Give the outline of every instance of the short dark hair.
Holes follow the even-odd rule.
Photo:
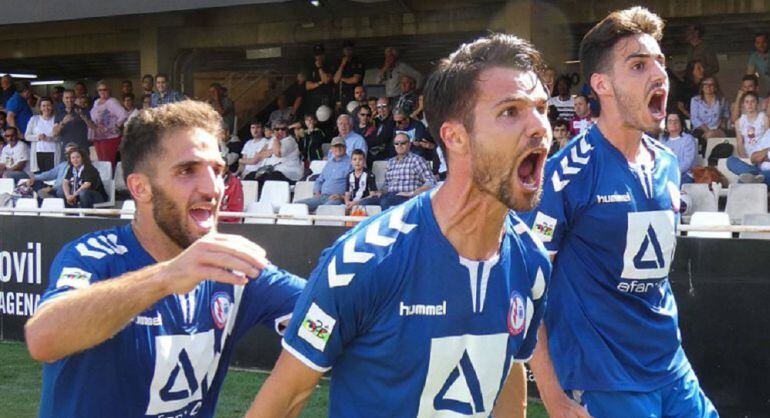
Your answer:
[[[169,78],[168,75],[165,73],[158,73],[155,77],[156,81],[158,79],[156,78],[161,78],[161,77],[167,80],[168,82]]]
[[[504,34],[492,34],[461,46],[447,58],[442,60],[427,81],[424,91],[424,107],[431,135],[435,138],[440,138],[440,128],[445,121],[454,120],[461,122],[467,131],[472,132],[474,125],[474,105],[478,95],[478,77],[485,70],[496,67],[505,67],[523,71],[533,71],[540,75],[544,67],[541,55],[528,41],[512,35]],[[444,141],[439,139],[438,144],[447,156]]]
[[[265,126],[261,120],[257,119],[254,119],[250,121],[250,126],[253,125]]]
[[[759,83],[759,79],[757,75],[755,74],[747,74],[742,77],[742,81],[753,81],[757,86]]]
[[[17,137],[18,139],[19,135],[19,131],[18,128],[14,127],[15,126],[10,126],[6,125],[3,129],[3,131],[12,130],[13,130]]]
[[[71,94],[75,95],[75,93],[73,89],[64,89],[62,93],[62,95],[66,93],[73,93]]]
[[[575,100],[577,98],[583,98],[588,104],[590,101],[590,100],[586,94],[581,93],[574,96]]]
[[[561,126],[567,128],[565,129],[569,129],[569,124],[566,120],[562,119],[557,119],[553,124],[553,128],[555,128]]]
[[[744,92],[741,96],[740,101],[739,103],[742,105],[744,100],[749,96],[753,96],[759,103],[759,96],[755,92],[749,91],[748,92]]]
[[[83,166],[91,166],[92,164],[89,153],[78,147],[75,147],[66,152],[66,159],[68,162],[71,155],[71,154],[76,152],[80,155],[82,160]]]
[[[132,93],[127,93],[122,95],[122,100],[126,100],[124,99],[129,98],[133,101],[135,100],[135,95]]]
[[[664,24],[660,17],[643,7],[637,6],[624,10],[614,11],[595,26],[585,35],[580,45],[579,54],[583,79],[590,84],[591,76],[595,73],[608,73],[611,69],[611,60],[614,45],[622,39],[635,35],[646,34],[651,36],[658,41],[662,39]]]
[[[755,40],[760,37],[764,37],[766,39],[768,38],[767,33],[763,32],[759,33],[756,33],[754,36],[754,38]]]
[[[221,139],[223,133],[221,116],[207,103],[195,101],[173,103],[156,108],[146,109],[130,120],[126,127],[120,147],[120,152],[124,174],[124,181],[132,173],[148,169],[147,162],[162,153],[162,139],[170,133],[182,129],[200,128]]]
[[[149,74],[145,74],[142,78],[142,82],[143,81],[147,79],[153,80],[154,79],[153,75]]]
[[[126,79],[121,81],[121,85],[124,84],[128,84],[133,86],[133,84],[131,80]]]
[[[357,148],[353,150],[351,154],[351,159],[352,157],[352,156],[357,155],[362,156],[365,160],[366,156],[366,155],[363,150]]]
[[[46,102],[46,101],[52,104],[53,104],[53,100],[50,97],[46,96],[45,97],[41,97],[38,102],[38,106],[44,102]]]

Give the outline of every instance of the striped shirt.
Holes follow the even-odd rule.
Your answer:
[[[350,198],[351,201],[357,201],[369,196],[371,191],[376,191],[375,175],[365,169],[357,178],[355,171],[351,171],[348,175],[347,181],[346,192],[351,193]]]

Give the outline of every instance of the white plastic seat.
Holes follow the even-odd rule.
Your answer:
[[[770,227],[770,214],[765,213],[763,214],[748,214],[744,215],[742,223],[744,225],[762,226],[766,226]],[[745,239],[755,239],[770,240],[770,232],[741,232],[739,235],[740,238]]]
[[[710,138],[707,140],[705,152],[704,157],[707,160],[715,146],[722,143],[728,143],[733,145],[733,151],[732,155],[737,157],[737,141],[735,137],[724,137],[722,138]]]
[[[367,216],[373,216],[378,214],[382,212],[382,210],[381,206],[377,205],[367,205],[366,204],[365,209]]]
[[[116,191],[124,192],[128,190],[123,177],[123,173],[122,162],[117,162],[115,169],[114,179],[115,181],[115,187]]]
[[[274,214],[273,208],[271,204],[267,202],[249,202],[246,207],[246,211],[247,213],[268,215],[273,216]],[[250,218],[246,217],[248,218],[244,218],[244,223],[249,224],[274,224],[276,219],[270,218]]]
[[[375,161],[372,165],[372,172],[375,177],[377,189],[381,190],[385,182],[385,175],[387,171],[387,167],[388,163],[387,161]]]
[[[290,202],[290,190],[289,183],[284,181],[265,181],[262,192],[258,202],[270,203],[273,207],[274,212],[282,205]]]
[[[682,185],[682,194],[688,196],[690,200],[690,206],[687,210],[688,214],[699,212],[718,212],[718,198],[719,192],[714,192],[710,189],[708,184],[689,183]],[[689,220],[690,216],[685,214],[685,220]]]
[[[247,205],[252,202],[256,202],[258,195],[258,187],[259,183],[254,180],[241,180],[242,186],[244,199],[244,203]]]
[[[345,211],[346,209],[344,205],[319,205],[316,211],[316,215],[323,216],[345,216]],[[331,221],[317,220],[314,225],[329,226],[344,226],[344,221]]]
[[[302,217],[302,216],[307,217],[309,213],[307,204],[288,203],[281,205],[279,211],[279,215],[290,215]],[[311,219],[278,219],[276,223],[283,225],[312,225]]]
[[[26,209],[38,209],[38,204],[37,199],[33,198],[21,198],[16,201],[15,208]],[[21,216],[37,216],[40,212],[15,212],[16,215]]]
[[[98,170],[102,181],[109,180],[113,180],[112,171],[112,164],[108,161],[95,161],[92,163],[97,170]]]
[[[60,210],[65,208],[65,200],[61,198],[44,198],[40,207],[41,209],[56,210]],[[65,213],[61,212],[41,212],[40,216],[59,217],[63,217]]]
[[[135,200],[130,199],[123,202],[121,210],[127,213],[121,213],[120,218],[123,219],[134,219],[134,214],[136,210]]]
[[[729,216],[732,223],[737,224],[741,223],[745,214],[762,214],[768,212],[767,195],[767,185],[763,183],[759,184],[733,184],[729,186],[725,211]]]
[[[730,226],[730,219],[728,214],[724,212],[697,212],[692,215],[690,222],[690,226]],[[721,232],[695,231],[688,231],[688,237],[711,238],[732,238],[732,233],[728,231]]]
[[[294,203],[304,199],[313,197],[314,187],[314,181],[300,181],[295,184],[293,200],[291,201]]]
[[[100,203],[94,204],[94,208],[98,208],[113,207],[115,206],[115,182],[111,178],[107,180],[103,180],[103,184],[107,195],[107,201]]]
[[[0,178],[0,194],[5,193],[13,193],[15,187],[14,180],[11,178]]]
[[[327,162],[326,160],[314,160],[310,162],[310,166],[309,167],[313,174],[316,175],[320,174],[325,166],[326,166]]]

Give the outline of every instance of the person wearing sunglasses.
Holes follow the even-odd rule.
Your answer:
[[[357,123],[352,130],[363,137],[369,147],[376,139],[377,127],[373,119],[373,112],[367,105],[363,105],[357,108]]]
[[[412,143],[413,148],[412,152],[428,161],[434,160],[436,145],[430,135],[425,125],[418,120],[411,118],[405,110],[397,108],[393,112],[393,119],[396,132],[406,132]]]
[[[111,97],[110,90],[105,82],[99,82],[97,86],[97,90],[99,97],[94,103],[90,113],[91,119],[95,122],[96,126],[93,136],[94,144],[99,160],[111,162],[114,168],[116,161],[117,153],[121,142],[122,134],[121,128],[128,116],[128,112],[126,110],[117,99]]]
[[[268,146],[272,152],[272,156],[266,159],[260,174],[256,175],[256,179],[259,183],[259,190],[263,190],[264,182],[269,180],[282,181],[286,181],[293,184],[301,178],[304,173],[304,168],[300,159],[300,151],[296,140],[293,136],[289,134],[288,123],[284,120],[279,120],[273,127],[273,136]]]

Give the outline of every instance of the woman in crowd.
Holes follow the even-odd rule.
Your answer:
[[[684,125],[682,116],[677,113],[670,113],[666,119],[666,128],[661,137],[661,142],[672,150],[676,155],[678,159],[681,183],[691,183],[693,179],[691,170],[695,167],[696,163],[697,147],[697,142],[695,138],[684,130]]]
[[[768,151],[770,151],[770,132],[768,128],[768,118],[764,112],[759,111],[759,98],[754,92],[747,92],[741,97],[742,111],[740,118],[736,122],[736,137],[738,157],[732,156],[728,157],[727,162],[728,169],[739,176],[739,182],[743,183],[764,182],[770,184],[770,162],[768,162]],[[749,158],[751,163],[747,163],[740,158]]]
[[[53,132],[54,128],[54,110],[53,101],[47,97],[39,99],[40,107],[40,114],[32,117],[29,122],[25,134],[25,138],[30,144],[30,168],[32,172],[47,171],[53,168],[60,160],[60,148],[56,138]]]
[[[283,120],[279,120],[273,128],[273,136],[269,145],[273,155],[265,161],[265,167],[272,167],[256,178],[259,183],[259,190],[263,189],[264,182],[269,180],[286,181],[292,184],[299,180],[304,174],[304,168],[300,159],[300,152],[297,142],[294,137],[288,134],[288,123]]]
[[[104,161],[110,161],[114,169],[117,154],[122,136],[121,127],[128,116],[126,110],[117,99],[111,97],[109,87],[103,82],[97,83],[97,90],[99,97],[94,103],[90,113],[92,121],[97,125],[93,135],[94,144],[99,160]]]
[[[704,77],[700,84],[700,94],[692,98],[690,104],[690,111],[693,130],[696,136],[702,139],[725,137],[725,133],[726,123],[729,117],[729,105],[721,93],[717,80],[713,77]]]
[[[366,105],[358,107],[357,116],[358,123],[356,123],[353,130],[364,138],[369,147],[374,139],[375,141],[377,128],[374,122],[373,111]]]
[[[687,118],[691,118],[690,109],[690,105],[693,97],[697,96],[701,82],[705,76],[705,70],[701,61],[699,60],[693,60],[688,65],[685,81],[680,88],[678,99],[684,105],[679,107],[679,111]]]
[[[94,204],[105,202],[107,198],[106,192],[98,171],[91,163],[87,153],[83,152],[78,148],[70,150],[67,154],[69,165],[62,184],[62,190],[56,192],[60,197],[66,199],[66,207],[93,208]]]

